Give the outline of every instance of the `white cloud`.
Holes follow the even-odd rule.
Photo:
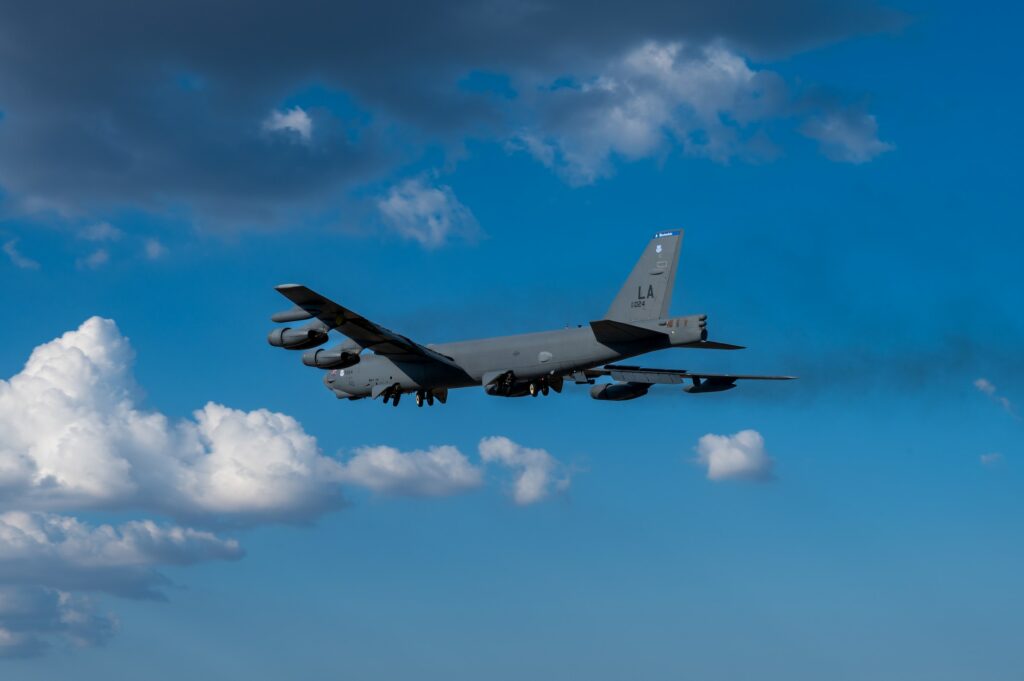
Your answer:
[[[856,164],[863,164],[894,148],[891,144],[881,141],[878,137],[878,128],[875,116],[856,109],[837,109],[809,119],[801,128],[802,133],[818,142],[822,153],[831,160]]]
[[[764,439],[757,431],[747,429],[731,435],[706,434],[699,439],[697,447],[698,463],[707,467],[707,478],[714,481],[734,479],[767,480],[773,477],[773,460],[767,456],[764,446]]]
[[[513,487],[513,498],[518,505],[526,505],[535,503],[544,499],[554,490],[562,491],[568,488],[570,483],[570,476],[561,464],[545,450],[528,448],[522,446],[505,437],[497,436],[482,439],[479,444],[479,454],[484,462],[500,464],[518,471]]]
[[[261,409],[242,411],[211,402],[176,423],[163,414],[140,409],[135,398],[139,391],[131,374],[134,352],[113,321],[93,316],[80,327],[36,348],[22,370],[8,381],[0,381],[0,510],[73,511],[85,509],[134,509],[193,521],[242,523],[304,521],[342,504],[341,486],[358,485],[381,493],[435,496],[455,493],[482,485],[482,471],[454,447],[445,445],[407,452],[384,446],[358,448],[345,463],[324,455],[315,441],[292,416]],[[481,440],[481,459],[519,469],[515,497],[521,504],[539,500],[555,487],[569,483],[557,461],[544,450],[521,447],[504,437]]]
[[[0,584],[28,584],[66,590],[101,591],[129,597],[162,598],[157,588],[167,582],[154,569],[162,565],[185,565],[212,560],[233,560],[243,556],[239,544],[234,539],[222,539],[209,532],[174,526],[161,526],[150,520],[130,521],[115,527],[110,525],[90,526],[73,517],[35,512],[12,511],[0,514]]]
[[[406,452],[385,446],[359,447],[344,463],[322,454],[316,442],[293,417],[260,409],[245,412],[211,402],[180,421],[139,407],[132,373],[133,349],[113,321],[92,316],[78,328],[36,348],[20,372],[0,384],[0,657],[41,654],[53,641],[82,646],[102,643],[114,630],[114,619],[96,612],[84,595],[97,592],[131,598],[162,598],[167,581],[161,567],[241,558],[239,543],[208,531],[146,519],[95,525],[67,514],[95,509],[173,517],[208,526],[307,521],[342,504],[341,486],[355,485],[389,495],[442,496],[477,488],[483,484],[483,467],[470,462],[457,448],[448,445]],[[515,470],[513,497],[518,504],[531,504],[570,484],[562,467],[547,451],[522,447],[504,437],[482,439],[479,446],[481,458]]]
[[[32,259],[21,254],[17,247],[18,239],[11,239],[4,243],[3,248],[4,252],[15,266],[21,269],[27,269],[36,270],[40,268],[40,263]]]
[[[973,383],[975,388],[987,395],[994,396],[996,391],[995,385],[985,378],[978,378]]]
[[[746,125],[778,114],[785,87],[774,72],[753,70],[741,56],[718,44],[695,49],[681,43],[648,42],[609,65],[604,73],[577,86],[549,89],[536,98],[541,124],[523,129],[517,141],[538,160],[561,173],[571,184],[587,184],[611,174],[613,157],[633,160],[658,155],[676,143],[687,153],[723,161],[738,155],[753,155],[755,150],[742,142]]]
[[[304,142],[309,142],[312,136],[313,122],[307,112],[298,106],[283,111],[279,110],[273,110],[263,122],[264,130],[275,132],[287,132],[296,134]]]
[[[998,393],[996,386],[986,378],[981,377],[972,382],[975,388],[989,397],[998,404],[1009,414],[1015,418],[1020,418],[1012,402],[1006,397]]]
[[[99,248],[86,257],[80,258],[75,262],[80,269],[98,269],[108,263],[110,259],[109,252],[103,248]]]
[[[648,41],[605,65],[599,74],[570,83],[544,87],[526,87],[524,118],[529,120],[509,142],[509,148],[523,150],[560,174],[571,185],[586,185],[613,174],[616,160],[632,161],[660,157],[677,148],[687,154],[726,163],[733,159],[769,160],[780,153],[766,132],[773,121],[808,115],[800,110],[808,105],[818,112],[803,122],[800,132],[818,141],[821,152],[832,160],[863,164],[894,147],[878,139],[876,118],[859,107],[843,108],[836,102],[812,102],[791,93],[783,78],[773,71],[752,66],[741,54],[720,43],[698,46],[681,42]]]
[[[144,244],[144,253],[149,260],[156,260],[164,257],[167,253],[167,249],[157,238],[148,238]]]
[[[355,450],[355,455],[345,463],[341,478],[345,482],[361,486],[385,494],[420,496],[446,496],[474,488],[482,485],[482,471],[471,463],[457,448],[445,445],[409,452],[402,452],[392,447],[384,446],[365,447]]]
[[[104,644],[115,632],[119,623],[112,615],[98,612],[90,599],[75,594],[37,586],[0,586],[0,658],[34,657],[45,652],[54,640],[75,647],[88,647]]]
[[[387,196],[377,199],[377,207],[385,225],[405,238],[416,241],[426,248],[435,248],[445,244],[452,236],[471,237],[479,228],[471,211],[459,202],[451,188],[445,185],[429,186],[423,177],[406,180],[390,189]]]
[[[301,520],[314,516],[340,503],[339,463],[321,454],[316,443],[292,417],[262,409],[246,412],[211,403],[176,424],[162,414],[140,409],[133,398],[137,390],[130,373],[134,353],[113,322],[93,316],[78,329],[36,348],[21,372],[0,385],[0,505],[9,508],[26,508],[56,511],[87,508],[134,508],[181,517],[217,516],[238,522]]]

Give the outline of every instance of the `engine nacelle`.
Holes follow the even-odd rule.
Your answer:
[[[318,349],[304,353],[302,357],[303,364],[312,367],[324,369],[342,369],[357,364],[360,360],[359,354],[347,352],[340,347],[329,349]]]
[[[590,390],[590,396],[595,400],[618,401],[622,401],[634,399],[648,394],[651,384],[626,382],[627,383],[606,383],[593,385]]]
[[[286,327],[272,330],[268,336],[268,342],[271,346],[294,350],[302,350],[320,346],[328,340],[328,331],[320,326],[312,325],[298,329],[294,329]]]

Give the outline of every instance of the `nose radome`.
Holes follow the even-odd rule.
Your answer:
[[[331,370],[333,371],[326,372],[323,379],[324,384],[330,388],[333,383],[337,375],[337,371]]]

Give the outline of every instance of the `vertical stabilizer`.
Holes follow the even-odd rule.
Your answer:
[[[624,322],[647,321],[668,317],[683,234],[682,229],[657,232],[646,248],[606,314],[606,319]]]

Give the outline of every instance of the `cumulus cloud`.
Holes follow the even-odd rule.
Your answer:
[[[163,414],[141,409],[135,399],[139,391],[130,372],[135,353],[113,321],[93,316],[76,329],[36,348],[22,370],[8,381],[0,381],[0,510],[59,512],[87,509],[136,510],[193,521],[242,525],[263,522],[307,521],[343,504],[342,485],[356,485],[384,494],[442,496],[481,486],[483,472],[454,447],[446,445],[405,452],[386,446],[357,448],[345,462],[323,454],[313,437],[291,416],[262,409],[243,411],[210,402],[186,419],[174,421]],[[568,485],[568,475],[547,451],[522,447],[504,437],[484,439],[480,444],[481,460],[517,469],[516,500],[527,504],[545,497],[552,488]]]
[[[471,463],[457,448],[450,446],[439,446],[424,450],[405,452],[386,446],[357,448],[353,457],[344,464],[340,480],[386,494],[417,496],[445,496],[475,488],[482,484],[482,471]]]
[[[473,235],[478,229],[477,222],[471,211],[459,202],[451,188],[446,185],[432,186],[422,177],[409,179],[390,188],[387,195],[377,199],[377,207],[385,225],[404,238],[416,241],[426,248],[435,248],[444,244],[451,238],[456,236],[465,237]]]
[[[216,517],[236,522],[303,520],[341,504],[338,483],[340,464],[320,452],[316,443],[291,416],[263,410],[244,412],[210,402],[191,417],[174,423],[163,414],[142,410],[133,399],[138,390],[130,373],[133,351],[112,320],[93,317],[72,331],[35,349],[21,372],[0,386],[0,506],[56,511],[87,508],[133,508],[187,518]]]
[[[17,247],[18,239],[12,239],[5,242],[3,246],[3,250],[13,264],[20,269],[24,269],[35,270],[40,268],[40,263],[32,259],[21,254]]]
[[[892,145],[878,139],[878,126],[875,116],[857,109],[837,109],[811,118],[803,124],[801,130],[803,134],[817,141],[823,154],[831,160],[855,164],[862,164],[870,161],[879,155],[893,149]]]
[[[97,645],[114,632],[115,619],[94,610],[87,596],[98,592],[119,597],[161,599],[168,581],[161,568],[238,559],[244,554],[238,542],[205,529],[149,519],[95,525],[68,514],[88,510],[129,511],[181,519],[202,527],[310,520],[342,504],[341,486],[359,486],[385,495],[442,496],[468,491],[484,484],[484,466],[474,464],[455,447],[446,445],[404,452],[388,446],[360,447],[344,461],[323,455],[316,442],[293,417],[260,409],[245,412],[211,402],[180,421],[140,407],[132,374],[133,350],[113,321],[92,316],[78,328],[36,348],[20,372],[0,384],[0,657],[42,654],[51,644]],[[518,504],[531,504],[570,484],[567,472],[549,453],[497,437],[480,441],[480,459],[515,471],[513,497]]]
[[[99,612],[89,598],[67,592],[36,586],[0,586],[0,658],[20,658],[37,656],[47,651],[55,641],[74,647],[88,647],[104,644],[115,632],[119,623],[113,615]]]
[[[312,136],[313,122],[308,113],[299,106],[284,111],[276,110],[272,111],[263,123],[263,128],[268,131],[275,132],[288,132],[296,134],[303,142],[309,142]]]
[[[708,479],[716,481],[735,479],[757,480],[762,481],[771,479],[773,475],[773,461],[765,452],[764,439],[757,431],[747,429],[731,435],[706,434],[700,438],[697,445],[698,463],[706,467]]]
[[[546,450],[523,447],[503,435],[481,439],[478,449],[482,460],[488,463],[496,463],[516,471],[513,487],[513,500],[520,505],[528,505],[541,501],[550,495],[552,491],[562,491],[568,488],[571,482],[569,472],[552,456]]]
[[[1014,405],[1008,398],[998,392],[996,386],[990,381],[984,377],[980,377],[973,382],[974,387],[998,404],[1009,414],[1015,418],[1019,418]]]

